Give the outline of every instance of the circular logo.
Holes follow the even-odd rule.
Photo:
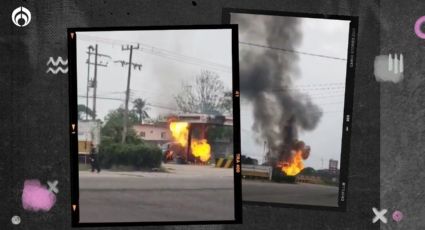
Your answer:
[[[11,222],[15,225],[16,225],[20,224],[21,220],[22,219],[18,216],[16,215],[12,217]]]
[[[29,10],[27,8],[20,6],[13,11],[11,16],[14,24],[19,27],[24,27],[28,25],[30,23],[31,19],[31,14]]]
[[[401,211],[396,210],[396,211],[393,212],[392,217],[394,221],[399,222],[403,219],[403,215]]]
[[[422,24],[425,22],[425,16],[421,16],[423,17],[418,18],[416,22],[415,23],[414,29],[415,33],[419,38],[424,39],[425,39],[425,34],[421,29]]]

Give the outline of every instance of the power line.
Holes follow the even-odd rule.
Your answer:
[[[308,91],[321,90],[334,90],[332,91],[339,90],[343,90],[345,89],[345,85],[344,87],[340,86],[342,87],[323,87],[307,88],[287,87],[283,87],[279,88],[271,89],[271,91],[282,91],[291,90],[291,91],[295,90],[299,90],[303,91],[308,90]]]
[[[96,98],[98,99],[111,100],[124,101],[124,99],[117,98],[103,97],[97,96]],[[87,97],[83,95],[78,95],[78,97],[85,98]],[[93,98],[93,96],[88,96],[88,98]]]
[[[173,108],[157,104],[147,103],[146,105],[159,108],[161,109],[165,109],[173,111],[175,111],[178,109],[174,108]],[[123,102],[125,102],[125,99],[118,98],[104,97],[97,97],[97,99],[106,100],[113,100]],[[85,98],[87,97],[83,95],[78,95],[78,97]],[[89,98],[94,98],[91,96],[89,96]]]
[[[170,60],[181,62],[188,64],[190,64],[200,66],[207,66],[207,68],[215,69],[216,70],[225,72],[230,73],[231,71],[231,70],[225,67],[221,67],[208,64],[205,64],[201,62],[199,62],[188,60],[180,59],[177,57],[170,56],[166,54],[157,53],[149,52],[148,50],[148,54],[155,55],[161,57],[166,58]],[[140,51],[143,52],[145,51]]]
[[[309,87],[326,86],[331,86],[340,85],[344,85],[347,83],[343,82],[335,82],[331,83],[326,83],[310,84],[304,84],[300,85],[296,84],[288,85],[282,85],[285,87]]]
[[[318,112],[314,111],[308,111],[307,114],[320,114],[337,113],[342,113],[345,111],[341,110],[329,110],[327,111],[316,111]],[[252,116],[248,113],[251,111],[246,111],[248,110],[241,109],[240,112],[241,112],[240,116],[243,117]]]
[[[176,108],[173,108],[160,105],[156,105],[151,103],[147,103],[148,106],[157,107],[158,108],[165,109],[173,111],[176,111]]]
[[[327,99],[342,98],[346,97],[345,96],[344,92],[334,92],[331,94],[305,94],[296,96],[296,98],[309,99],[313,100],[320,99],[322,100]]]
[[[320,106],[327,105],[342,104],[344,104],[344,101],[339,101],[337,102],[322,103],[316,103],[316,105]]]
[[[149,54],[165,58],[172,60],[194,65],[202,66],[226,72],[231,72],[231,67],[217,63],[209,61],[199,58],[193,57],[164,49],[160,48],[150,45],[138,42],[127,41],[114,39],[109,39],[86,35],[79,35],[81,40],[91,41],[95,41],[109,44],[116,45],[124,43],[132,43],[140,46],[141,47],[140,51]]]
[[[240,41],[239,43],[245,45],[264,48],[270,49],[277,50],[285,52],[300,54],[305,55],[314,56],[318,57],[331,59],[343,61],[345,61],[348,59],[336,57],[324,55],[311,53],[299,51],[286,49],[277,47],[275,47],[264,45],[252,43]]]

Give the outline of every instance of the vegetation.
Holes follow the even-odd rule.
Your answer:
[[[126,139],[126,143],[122,145],[121,141],[123,129],[124,109],[120,108],[110,112],[106,117],[106,122],[101,131],[101,137],[102,141],[99,147],[99,160],[102,168],[110,169],[122,166],[127,166],[136,170],[150,170],[153,168],[159,168],[161,165],[162,152],[157,146],[153,146],[140,139],[132,128],[136,124],[140,121],[135,111],[129,111],[128,122],[128,129]]]
[[[133,110],[138,116],[138,122],[141,124],[145,118],[150,118],[149,114],[146,112],[150,109],[147,106],[147,101],[140,98],[138,98],[133,101],[134,106]]]
[[[106,123],[102,128],[101,133],[102,142],[110,142],[117,143],[121,142],[123,129],[124,112],[124,108],[119,108],[112,111],[105,117]],[[126,143],[133,144],[139,144],[143,142],[137,137],[135,131],[131,128],[136,124],[138,124],[138,118],[137,114],[133,111],[129,111],[128,115],[127,130]]]
[[[161,166],[161,162],[162,154],[160,149],[154,146],[147,145],[143,144],[131,144],[111,143],[101,144],[99,151],[99,159],[102,167],[108,169],[114,166],[130,166],[136,170],[150,170],[154,168],[158,168]]]
[[[256,159],[242,155],[241,158],[241,162],[242,164],[253,165],[258,165],[258,161]]]
[[[219,77],[216,73],[209,71],[203,70],[197,77],[194,85],[187,83],[183,83],[182,87],[183,89],[175,98],[176,103],[178,107],[182,112],[189,113],[200,113],[211,114],[215,115],[232,112],[232,98],[230,92],[226,92],[223,82],[219,78]]]
[[[81,120],[87,120],[86,117],[88,118],[89,117],[92,119],[95,115],[93,111],[85,105],[81,104],[79,104],[77,109],[78,111],[78,119]]]

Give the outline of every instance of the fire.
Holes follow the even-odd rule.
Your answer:
[[[171,122],[170,125],[170,129],[173,137],[178,143],[184,147],[187,146],[188,140],[188,128],[189,124],[186,122]]]
[[[211,148],[206,139],[198,140],[194,139],[196,140],[192,140],[191,147],[192,153],[195,157],[199,157],[199,159],[203,162],[204,162],[208,161],[211,155]]]
[[[173,137],[181,146],[186,147],[188,143],[189,131],[189,124],[186,122],[171,122],[170,125],[170,129]],[[209,160],[211,155],[211,147],[208,143],[206,139],[201,139],[201,140],[193,138],[191,141],[191,151],[194,156],[199,158],[202,162],[205,162]]]
[[[282,171],[286,173],[286,175],[290,176],[294,176],[298,174],[303,168],[304,170],[303,155],[303,151],[300,150],[295,152],[292,157],[291,162],[285,162],[282,167]]]

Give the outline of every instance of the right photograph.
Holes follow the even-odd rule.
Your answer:
[[[341,210],[345,210],[348,168],[348,161],[350,136],[357,28],[357,17],[328,16],[276,12],[243,10],[239,9],[224,9],[223,18],[225,23],[238,24],[239,36],[240,97],[242,185],[243,201],[249,203],[270,205],[315,207]]]

